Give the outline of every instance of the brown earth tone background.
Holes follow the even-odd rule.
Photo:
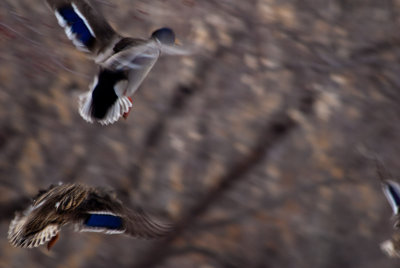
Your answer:
[[[74,48],[43,1],[19,0],[1,0],[0,7],[0,267],[199,267],[203,268],[232,267],[399,267],[400,261],[387,258],[379,249],[379,244],[392,234],[391,211],[380,189],[372,156],[377,155],[394,176],[399,175],[400,143],[400,1],[396,0],[297,0],[252,0],[244,1],[222,0],[114,0],[93,1],[122,34],[145,38],[158,27],[169,26],[174,29],[181,42],[197,49],[190,57],[162,57],[134,97],[134,106],[129,118],[107,127],[87,123],[78,115],[77,96],[87,90],[97,69],[85,55]],[[45,249],[19,249],[11,247],[7,240],[8,225],[16,210],[22,209],[38,190],[58,181],[113,187],[128,207],[139,206],[162,219],[177,222],[177,232],[164,241],[141,241],[122,236],[91,233],[74,233],[69,227],[63,230],[60,240],[49,254]]]

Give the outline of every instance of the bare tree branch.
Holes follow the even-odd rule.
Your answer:
[[[138,261],[135,267],[154,267],[165,259],[169,253],[170,244],[182,234],[187,229],[189,229],[200,216],[207,212],[210,207],[225,193],[241,180],[245,179],[247,174],[258,164],[262,161],[267,154],[284,138],[296,128],[297,124],[287,113],[286,108],[276,114],[273,118],[260,133],[259,137],[252,150],[247,156],[232,167],[225,175],[215,180],[220,182],[215,188],[211,190],[196,204],[187,213],[177,224],[174,232],[168,237],[157,245],[142,259]],[[310,107],[304,112],[309,112],[312,105],[310,102]],[[307,91],[307,99],[310,92]],[[304,106],[302,98],[300,102]]]

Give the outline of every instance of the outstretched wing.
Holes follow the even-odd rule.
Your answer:
[[[153,219],[142,211],[137,211],[120,214],[108,210],[106,211],[88,211],[86,214],[82,215],[83,219],[78,226],[78,231],[95,232],[103,232],[107,234],[114,234],[123,233],[137,238],[152,239],[164,237],[170,233],[172,229],[172,226],[160,223]]]
[[[101,64],[105,68],[116,70],[124,70],[129,72],[129,82],[125,96],[132,96],[139,87],[150,71],[151,70],[161,54],[178,55],[188,55],[190,51],[174,45],[165,45],[152,38],[146,41],[135,39],[130,41],[134,44],[129,44],[120,52],[118,51],[118,44],[120,43],[129,38],[125,38],[120,41],[115,47],[114,49],[116,53]]]
[[[101,190],[102,191],[94,190],[89,193],[87,198],[80,206],[77,210],[77,218],[75,219],[76,227],[78,231],[111,233],[124,233],[125,229],[123,217],[124,217],[124,209],[121,202],[116,198],[114,193]]]
[[[64,29],[68,37],[75,45],[80,50],[92,53],[96,56],[99,52],[104,50],[107,47],[112,47],[114,40],[119,36],[108,23],[100,12],[97,11],[90,6],[86,0],[46,0],[55,13],[55,15],[59,23]]]
[[[126,230],[125,233],[135,237],[149,239],[161,238],[167,236],[172,232],[173,228],[171,224],[162,223],[153,218],[148,215],[143,211],[139,210],[129,211],[125,221]]]
[[[124,208],[121,202],[109,194],[101,194],[93,191],[90,195],[87,201],[81,205],[79,216],[79,219],[76,226],[79,231],[94,232],[103,232],[109,234],[122,233],[139,238],[145,238],[149,239],[154,238],[158,238],[167,235],[171,229],[168,225],[164,225],[156,221],[140,210],[131,211]]]
[[[150,40],[141,44],[137,44],[133,46],[115,54],[105,61],[102,65],[106,68],[116,70],[124,70],[129,72],[128,79],[128,83],[127,90],[123,93],[127,96],[132,96],[139,87],[150,71],[156,62],[160,55],[160,50],[157,44],[154,40]]]

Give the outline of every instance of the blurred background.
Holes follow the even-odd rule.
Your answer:
[[[79,94],[87,91],[98,68],[69,41],[44,1],[1,0],[0,8],[0,267],[216,267],[399,267],[400,260],[390,259],[380,251],[379,244],[392,235],[391,210],[380,188],[373,156],[379,157],[395,178],[399,175],[400,91],[400,1],[396,0],[252,0],[244,1],[222,0],[102,0],[92,1],[119,32],[125,35],[146,38],[157,28],[167,26],[173,28],[182,44],[197,48],[195,54],[183,57],[162,57],[134,96],[132,110],[128,119],[106,127],[85,122],[79,115],[77,100]],[[123,236],[73,232],[70,228],[64,228],[59,241],[50,253],[45,249],[19,249],[11,247],[7,240],[8,225],[15,211],[25,208],[37,191],[59,181],[113,187],[128,208],[138,206],[160,219],[178,222],[179,229],[171,238],[161,241],[141,241]]]

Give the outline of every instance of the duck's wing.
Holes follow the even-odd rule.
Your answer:
[[[8,235],[8,239],[11,244],[16,247],[21,247],[28,248],[37,247],[49,241],[58,234],[61,226],[56,220],[51,223],[45,214],[42,219],[37,213],[31,213],[33,208],[32,206],[22,214],[18,212],[15,217],[11,222],[9,228]],[[50,224],[46,224],[47,221]]]
[[[101,53],[111,54],[116,41],[118,41],[119,36],[109,24],[101,13],[90,6],[88,2],[84,0],[47,0],[47,2],[54,12],[59,24],[63,27],[68,37],[78,49],[90,53],[95,57],[101,57]]]
[[[155,64],[159,56],[159,52],[151,49],[141,54],[138,55],[131,61],[132,67],[129,71],[128,76],[128,84],[127,89],[125,93],[126,96],[131,96],[134,94]]]
[[[168,234],[170,230],[169,226],[158,223],[142,211],[140,210],[131,211],[124,208],[121,202],[108,194],[104,195],[100,195],[97,193],[92,193],[84,205],[83,203],[79,213],[79,217],[76,226],[79,231],[94,232],[101,232],[109,234],[122,233],[139,238],[156,238],[164,236]]]
[[[148,74],[156,62],[160,55],[160,50],[157,44],[154,40],[150,40],[136,44],[135,44],[115,54],[106,60],[102,65],[106,68],[116,70],[123,70],[128,72],[128,85],[123,95],[132,96],[141,84]]]
[[[134,210],[136,211],[127,211],[125,220],[126,219],[125,223],[126,229],[125,233],[130,235],[134,237],[149,239],[153,239],[160,238],[164,237],[170,234],[173,230],[173,225],[160,222],[147,214],[143,211],[139,209]]]
[[[114,46],[114,50],[115,54],[110,57],[105,61],[101,64],[104,68],[116,70],[123,70],[138,69],[142,68],[145,62],[139,62],[145,59],[153,59],[157,60],[160,54],[160,51],[155,41],[153,40],[145,40],[128,38],[124,38]]]
[[[150,71],[160,56],[161,54],[178,55],[186,55],[190,54],[190,51],[174,45],[164,45],[152,38],[146,41],[142,40],[134,40],[134,44],[128,46],[119,52],[116,53],[101,64],[102,66],[109,69],[118,70],[124,70],[129,72],[129,81],[125,95],[128,96],[132,96],[139,87]],[[116,45],[114,51],[118,51]]]
[[[397,183],[391,180],[386,180],[382,182],[382,188],[384,193],[392,208],[393,212],[394,215],[398,215],[400,211],[399,212],[400,202],[400,185]]]

